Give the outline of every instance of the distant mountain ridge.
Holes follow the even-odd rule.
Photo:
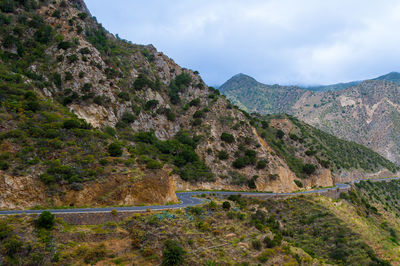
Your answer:
[[[390,160],[400,164],[400,139],[397,133],[400,128],[400,73],[392,72],[370,80],[350,82],[318,87],[303,88],[295,86],[265,85],[248,76],[242,74],[234,76],[220,87],[221,92],[231,101],[248,112],[256,112],[262,114],[288,113],[318,128],[341,138],[354,141],[371,148]]]

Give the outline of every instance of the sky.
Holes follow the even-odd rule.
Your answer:
[[[389,0],[381,1],[347,0],[155,0],[84,0],[92,14],[107,30],[121,38],[140,44],[151,44],[183,67],[199,71],[202,77],[208,85],[220,85],[237,73],[245,73],[264,83],[288,85],[309,85],[328,84],[373,78],[394,71],[400,71],[400,1]]]

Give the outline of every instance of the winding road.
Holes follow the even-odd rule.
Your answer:
[[[348,184],[337,184],[334,187],[324,188],[314,190],[286,193],[273,193],[251,192],[239,192],[217,191],[204,191],[182,192],[176,193],[181,203],[172,205],[144,206],[120,207],[87,208],[55,209],[46,209],[54,214],[77,213],[99,213],[110,212],[113,210],[120,212],[143,212],[149,209],[154,211],[161,210],[185,208],[186,207],[198,205],[208,200],[206,199],[192,197],[201,194],[234,195],[240,194],[244,196],[290,196],[311,194],[324,193],[333,190],[343,190],[352,187]],[[0,211],[0,215],[32,214],[39,214],[45,210],[4,210]],[[395,177],[389,178],[366,179],[364,180],[369,180],[373,182],[386,181],[397,179],[400,179],[400,177]],[[361,182],[358,180],[353,182],[356,183]]]

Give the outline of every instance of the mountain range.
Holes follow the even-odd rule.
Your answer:
[[[304,88],[293,86],[265,85],[244,74],[238,74],[223,84],[220,89],[232,102],[249,112],[255,112],[263,114],[288,113],[307,123],[341,138],[353,141],[371,148],[393,162],[400,163],[400,143],[397,132],[399,128],[400,80],[400,73],[393,72],[374,79],[317,87]]]
[[[339,181],[351,180],[366,175],[392,175],[398,167],[373,151],[355,143],[343,141],[291,117],[266,117],[248,114],[233,105],[215,89],[206,85],[198,73],[182,67],[151,45],[137,45],[114,36],[104,29],[88,11],[84,2],[79,0],[69,1],[7,1],[2,7],[2,20],[0,66],[0,176],[0,208],[26,208],[36,206],[86,206],[158,204],[176,201],[175,190],[215,189],[275,191],[281,192],[297,190],[301,187],[330,186]],[[303,99],[304,89],[268,86],[264,91],[270,93],[267,99],[273,99],[268,109],[283,112]],[[262,86],[253,79],[242,75],[235,78],[241,85]]]

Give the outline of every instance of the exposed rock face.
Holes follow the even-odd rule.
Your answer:
[[[11,176],[7,174],[0,170],[0,209],[21,209],[28,208],[43,204],[46,200],[45,189],[44,185],[36,179],[28,176]]]
[[[400,86],[391,82],[381,81],[365,81],[358,85],[342,91],[319,93],[306,93],[300,99],[289,111],[302,120],[323,130],[339,137],[357,142],[372,149],[393,162],[400,163],[400,139],[398,133],[400,122]]]
[[[161,205],[174,202],[178,202],[175,192],[176,188],[175,180],[169,176],[167,171],[160,171],[144,173],[138,172],[133,172],[129,174],[112,176],[107,179],[100,182],[95,182],[87,183],[74,190],[67,189],[67,187],[62,187],[63,193],[60,195],[47,195],[45,185],[35,178],[27,176],[22,177],[16,176],[10,176],[0,171],[0,208],[5,209],[22,209],[31,208],[37,206],[72,206],[76,207],[89,206],[133,205],[146,204],[150,205],[155,204]]]

